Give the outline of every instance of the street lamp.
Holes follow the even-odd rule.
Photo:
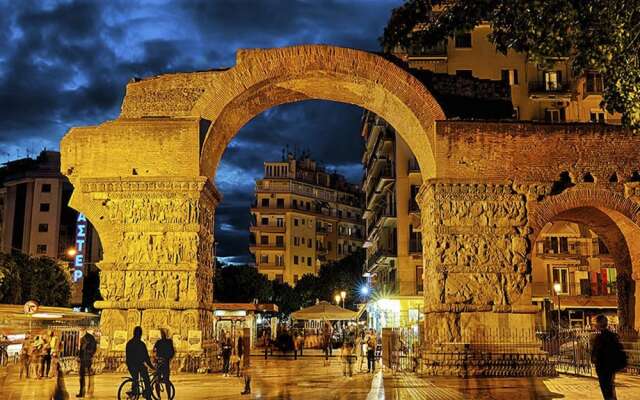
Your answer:
[[[557,296],[558,302],[558,330],[560,330],[561,326],[561,315],[560,298],[560,294],[562,290],[562,285],[558,282],[553,283],[553,288]]]
[[[340,292],[340,296],[342,300],[343,306],[344,309],[345,307],[345,302],[346,294],[346,290],[345,292],[344,290]]]
[[[341,304],[340,303],[341,298],[340,294],[336,294],[334,298],[335,300],[337,305]]]
[[[71,247],[65,251],[68,257],[72,258],[76,256],[77,252],[77,251],[75,247]]]

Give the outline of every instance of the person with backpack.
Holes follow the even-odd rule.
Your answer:
[[[80,340],[79,359],[80,368],[79,369],[80,386],[79,393],[75,396],[78,398],[83,398],[86,392],[85,379],[86,375],[91,375],[91,369],[93,358],[96,352],[97,348],[95,337],[87,330],[83,330],[84,334]],[[89,393],[93,390],[91,377],[89,379]]]
[[[616,400],[615,385],[615,373],[623,369],[627,366],[627,356],[617,334],[608,329],[608,322],[607,317],[601,314],[596,317],[596,326],[597,332],[592,339],[591,348],[591,361],[595,366],[601,390],[604,400]]]

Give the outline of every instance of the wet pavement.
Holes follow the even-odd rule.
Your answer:
[[[328,363],[321,357],[306,357],[296,360],[277,358],[266,360],[260,357],[251,357],[252,395],[241,396],[243,380],[237,377],[224,377],[220,374],[173,374],[172,379],[176,388],[176,399],[286,399],[359,399],[374,400],[391,399],[395,400],[414,399],[444,400],[449,399],[501,399],[510,400],[555,399],[582,400],[601,399],[597,380],[590,378],[563,376],[556,378],[493,378],[471,379],[419,377],[410,373],[394,373],[389,372],[372,374],[358,372],[351,378],[342,377],[342,366],[338,358],[331,358]],[[56,379],[38,379],[18,380],[16,367],[0,372],[0,400],[16,400],[49,399]],[[125,375],[120,373],[108,373],[95,376],[93,399],[115,399],[118,386]],[[618,380],[618,400],[640,399],[640,377],[620,376]],[[65,385],[71,399],[78,392],[78,376],[65,376]]]

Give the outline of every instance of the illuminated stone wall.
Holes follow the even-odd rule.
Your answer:
[[[552,372],[533,335],[535,309],[531,304],[531,244],[544,224],[556,218],[574,218],[611,227],[610,241],[615,239],[614,226],[625,243],[617,253],[628,260],[629,325],[640,326],[634,315],[634,287],[640,273],[640,257],[638,225],[638,186],[629,180],[640,167],[640,137],[618,128],[599,125],[550,125],[527,123],[487,123],[446,121],[441,108],[424,86],[406,71],[374,54],[329,46],[297,46],[280,49],[239,51],[236,66],[226,70],[171,74],[129,83],[120,118],[97,126],[71,129],[61,142],[62,170],[75,187],[71,205],[85,214],[99,233],[104,249],[104,259],[100,262],[102,302],[101,330],[108,336],[140,324],[147,330],[164,327],[185,338],[190,330],[201,330],[206,343],[211,337],[213,215],[220,198],[213,183],[218,162],[231,139],[246,122],[271,106],[308,99],[324,99],[354,104],[374,112],[391,124],[414,154],[420,166],[423,184],[420,194],[425,273],[425,361],[428,373],[479,375],[544,375]],[[587,219],[588,213],[565,213],[590,207],[602,212],[608,219]],[[564,172],[573,179],[573,187],[562,186],[559,177]],[[503,343],[519,344],[510,350]]]

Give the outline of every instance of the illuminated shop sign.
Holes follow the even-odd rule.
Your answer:
[[[78,282],[83,278],[84,272],[84,256],[86,244],[87,225],[87,221],[85,216],[81,213],[78,214],[76,229],[76,242],[75,240],[76,253],[73,264],[73,269],[72,278],[73,282]]]

